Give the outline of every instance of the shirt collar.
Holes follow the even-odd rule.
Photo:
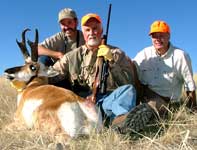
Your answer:
[[[85,46],[87,45],[83,45],[82,48],[82,55],[87,55],[88,54],[90,50]]]
[[[83,49],[82,54],[85,55],[90,54],[88,53],[94,53],[92,51],[88,49],[86,45],[83,45],[82,48]],[[93,54],[93,55],[94,55],[95,54]]]

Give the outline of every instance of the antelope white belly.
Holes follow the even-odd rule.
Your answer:
[[[34,110],[35,110],[42,104],[42,100],[39,100],[35,99],[37,100],[31,99],[33,100],[29,100],[25,102],[22,110],[22,115],[26,124],[28,127],[28,128],[32,128],[33,126],[33,114]]]
[[[72,137],[75,137],[80,134],[85,134],[83,133],[84,128],[85,116],[77,102],[64,102],[59,108],[57,114],[62,126],[62,127],[65,131],[68,134]]]

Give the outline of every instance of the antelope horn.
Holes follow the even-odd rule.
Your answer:
[[[29,45],[31,48],[31,60],[35,62],[37,62],[38,58],[38,31],[36,28],[35,33],[35,41],[33,42],[29,40],[27,41]]]
[[[30,57],[29,53],[27,49],[26,44],[25,34],[28,30],[29,31],[31,30],[27,28],[28,29],[25,29],[22,33],[22,42],[19,42],[16,38],[16,41],[21,50],[21,51],[26,62],[27,62],[27,61]]]

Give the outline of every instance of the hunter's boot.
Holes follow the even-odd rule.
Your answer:
[[[138,105],[131,110],[128,114],[122,115],[119,116],[114,119],[112,123],[112,129],[119,133],[124,134],[130,134],[134,132],[138,132],[142,130],[146,127],[153,117],[155,117],[158,115],[155,112],[155,111],[150,105],[146,103],[141,103],[143,104]]]

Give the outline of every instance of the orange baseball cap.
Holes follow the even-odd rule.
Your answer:
[[[154,21],[151,26],[150,29],[149,35],[151,35],[153,33],[157,32],[170,33],[170,28],[168,24],[166,22],[162,21]]]
[[[81,22],[81,26],[85,25],[87,21],[91,18],[95,18],[100,24],[102,22],[100,16],[96,14],[92,13],[90,13],[82,17]]]

